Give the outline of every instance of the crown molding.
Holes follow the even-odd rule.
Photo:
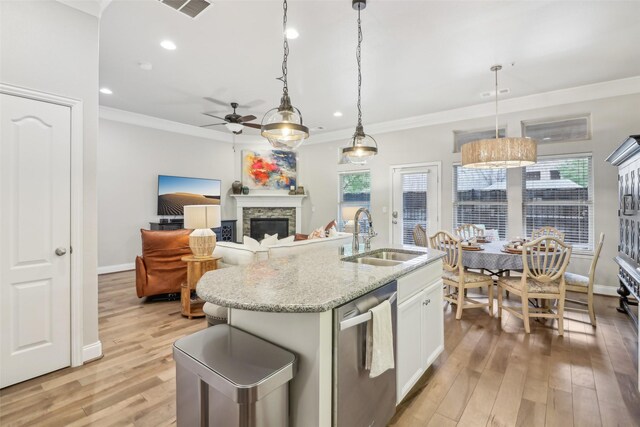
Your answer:
[[[57,0],[58,2],[96,17],[100,18],[103,12],[111,2],[113,0]]]
[[[99,116],[101,119],[135,125],[143,127],[196,137],[220,142],[233,143],[233,134],[213,130],[205,129],[200,127],[159,118],[104,106],[99,106]]]
[[[554,91],[501,100],[500,105],[501,114],[532,110],[536,109],[613,97],[640,93],[640,75],[629,78],[621,79]],[[367,133],[375,135],[472,119],[490,116],[494,114],[494,103],[491,102],[396,120],[371,124],[366,124]],[[349,139],[353,133],[353,128],[324,133],[310,137],[306,144],[316,144]]]

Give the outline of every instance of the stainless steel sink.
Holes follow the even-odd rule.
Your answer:
[[[402,263],[404,261],[386,259],[382,259],[375,257],[363,256],[365,257],[360,257],[349,259],[345,259],[346,262],[376,266],[394,266]]]
[[[402,252],[394,251],[385,250],[371,254],[368,254],[367,257],[372,258],[383,260],[389,260],[403,262],[408,261],[422,255],[423,254],[418,254]]]

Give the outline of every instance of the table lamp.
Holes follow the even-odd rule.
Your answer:
[[[220,206],[216,205],[189,205],[184,207],[184,228],[194,230],[189,237],[189,246],[195,258],[206,258],[212,256],[216,243],[216,235],[211,228],[219,228],[221,225],[220,210]]]
[[[341,216],[343,221],[344,227],[344,232],[352,233],[354,229],[355,224],[354,223],[354,217],[360,206],[346,206],[342,208]]]

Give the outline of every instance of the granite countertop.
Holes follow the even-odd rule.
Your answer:
[[[301,313],[327,311],[339,306],[444,256],[443,252],[427,248],[395,249],[403,252],[420,253],[418,257],[394,266],[375,266],[343,261],[350,256],[350,248],[343,248],[324,249],[285,257],[271,259],[250,264],[220,269],[206,273],[197,284],[197,293],[204,300],[221,306],[252,311]],[[384,247],[368,252],[373,253],[382,251]]]

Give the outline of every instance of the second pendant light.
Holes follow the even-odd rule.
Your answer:
[[[362,122],[361,95],[362,74],[361,71],[361,47],[363,38],[361,24],[361,11],[366,8],[366,0],[352,0],[352,6],[358,13],[357,25],[358,31],[358,41],[356,53],[356,57],[358,66],[358,96],[357,101],[358,117],[357,126],[348,146],[342,149],[342,154],[350,163],[361,164],[366,163],[367,159],[377,154],[378,152],[377,142],[372,136],[365,134]]]

